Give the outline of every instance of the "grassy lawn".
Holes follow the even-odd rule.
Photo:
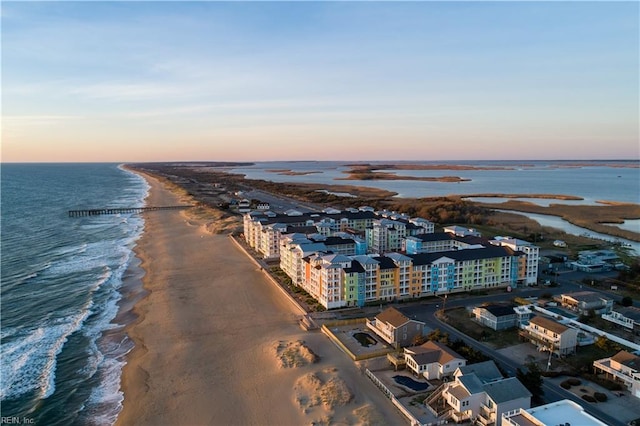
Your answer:
[[[469,312],[463,307],[448,309],[443,320],[447,323],[461,332],[496,349],[514,345],[521,343],[518,338],[518,330],[514,329],[501,331],[495,331],[487,327],[480,325],[471,318]]]

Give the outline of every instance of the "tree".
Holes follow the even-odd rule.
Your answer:
[[[521,383],[531,392],[532,398],[536,403],[542,401],[542,396],[545,392],[542,388],[543,380],[540,369],[537,364],[533,363],[525,364],[526,372],[518,368],[516,376]]]
[[[624,296],[621,301],[621,305],[626,307],[634,305],[633,304],[633,299],[629,296]]]
[[[442,343],[446,345],[449,345],[450,341],[448,333],[444,332],[443,332],[439,329],[435,329],[427,335],[427,339],[430,340],[436,341]]]
[[[611,353],[618,352],[623,348],[619,344],[610,340],[605,336],[599,336],[595,342],[595,346],[603,351]]]

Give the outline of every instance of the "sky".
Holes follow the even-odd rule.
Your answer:
[[[639,2],[476,1],[472,2],[210,2],[5,2],[1,3],[2,61],[2,131],[1,162],[77,162],[341,160],[625,159],[640,159]]]

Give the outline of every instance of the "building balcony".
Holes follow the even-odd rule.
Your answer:
[[[519,331],[519,335],[522,337],[533,341],[544,346],[550,347],[555,350],[560,347],[560,337],[554,338],[546,334],[528,328]]]
[[[608,359],[604,359],[598,360],[594,362],[594,368],[608,374],[612,375],[616,379],[625,383],[629,387],[633,385],[634,377],[630,375],[624,373],[609,366],[610,360]]]
[[[451,418],[457,423],[460,423],[467,420],[471,419],[472,414],[469,410],[469,412],[459,412],[455,410],[452,410],[450,414]]]

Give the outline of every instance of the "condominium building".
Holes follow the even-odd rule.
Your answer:
[[[524,276],[526,286],[527,285],[532,285],[537,284],[538,276],[538,267],[540,255],[539,254],[539,247],[529,242],[517,238],[496,236],[491,242],[493,244],[509,247],[515,251],[519,251],[525,253],[526,257]]]
[[[409,255],[412,259],[412,280],[414,285],[419,285],[422,295],[455,292],[497,287],[517,286],[519,275],[519,264],[524,255],[505,247],[497,247],[493,246],[473,249]]]
[[[537,248],[518,239],[515,245],[506,240],[488,240],[465,228],[453,227],[447,232],[433,234],[433,224],[425,219],[413,218],[389,211],[375,212],[368,208],[342,210],[326,209],[322,212],[304,213],[290,210],[286,215],[269,212],[251,212],[244,216],[244,240],[266,259],[280,259],[280,267],[295,283],[305,289],[325,307],[362,306],[368,302],[398,300],[479,289],[517,287],[530,282],[529,265],[537,264]],[[517,250],[524,247],[526,251]]]

